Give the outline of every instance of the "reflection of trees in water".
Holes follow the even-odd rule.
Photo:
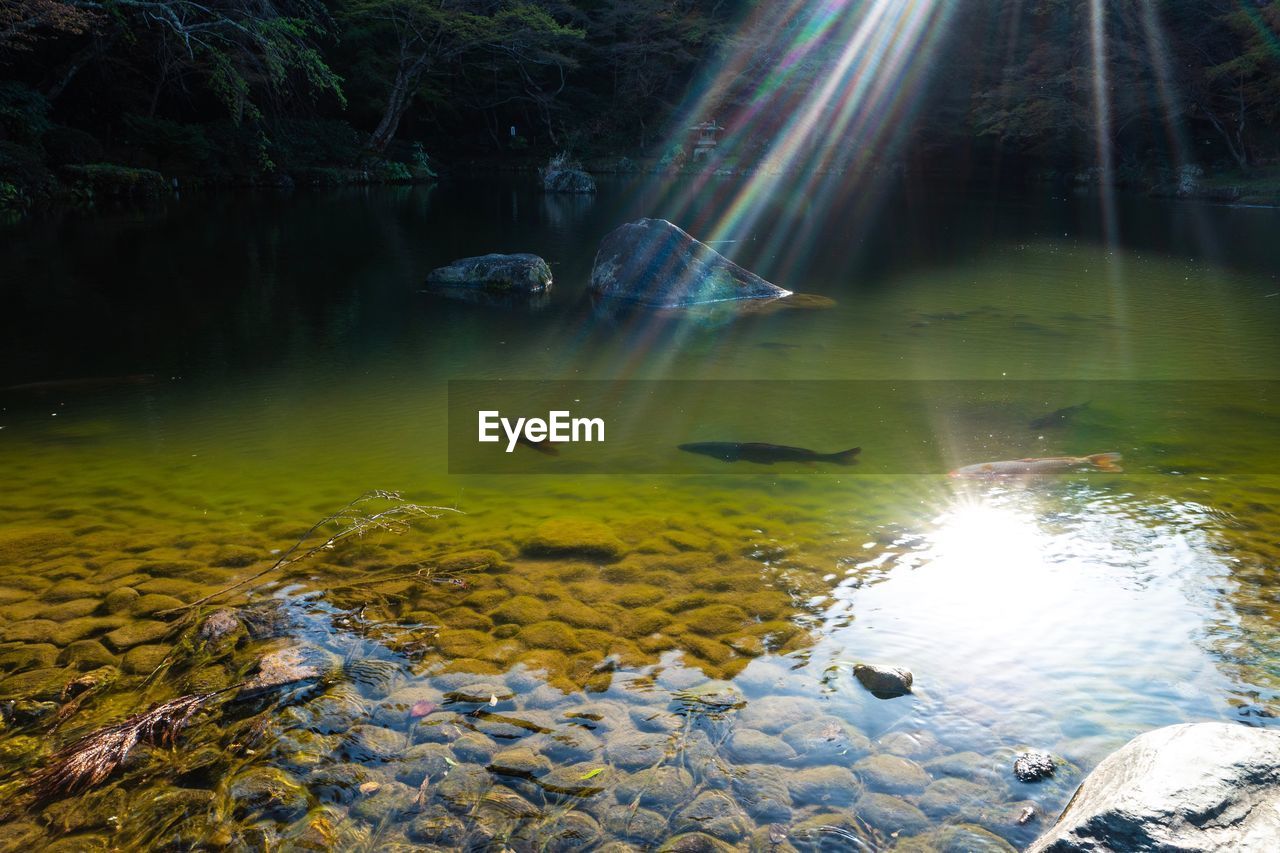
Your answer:
[[[542,197],[542,206],[547,223],[557,230],[563,230],[574,228],[588,216],[595,202],[595,194],[559,193],[544,193]]]

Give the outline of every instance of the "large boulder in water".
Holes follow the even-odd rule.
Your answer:
[[[591,275],[590,288],[602,296],[660,307],[676,307],[745,299],[771,299],[791,295],[787,291],[740,267],[666,220],[644,218],[619,227],[605,237],[597,253]]]
[[[452,288],[456,287],[477,288],[508,292],[537,293],[545,290],[552,284],[552,275],[547,262],[537,255],[526,253],[512,254],[491,254],[461,259],[433,271],[428,275],[427,285],[438,288]]]
[[[1027,853],[1072,853],[1076,851],[1128,853],[1207,853],[1214,850],[1247,853],[1276,850],[1280,832],[1280,732],[1221,723],[1195,723],[1170,726],[1142,734],[1103,760],[1083,783],[1054,826],[1029,848]]]

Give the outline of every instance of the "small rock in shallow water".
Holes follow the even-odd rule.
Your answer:
[[[1026,783],[1035,782],[1053,775],[1055,771],[1055,764],[1052,756],[1048,753],[1037,751],[1029,751],[1019,754],[1015,760],[1013,767],[1014,772],[1019,781]]]
[[[864,664],[859,663],[854,668],[854,675],[861,684],[877,698],[887,699],[912,693],[913,675],[906,667]]]

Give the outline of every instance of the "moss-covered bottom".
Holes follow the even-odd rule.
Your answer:
[[[783,491],[747,512],[706,494],[699,510],[680,516],[621,511],[542,516],[441,516],[407,533],[355,537],[192,609],[184,607],[268,567],[310,522],[271,514],[250,527],[215,521],[204,533],[166,524],[131,526],[126,497],[108,490],[81,507],[42,511],[0,533],[0,722],[0,849],[471,849],[492,843],[516,850],[638,850],[1017,849],[1037,835],[1093,764],[1138,729],[1200,714],[1273,714],[1263,649],[1244,654],[1240,642],[1264,642],[1272,614],[1259,572],[1275,555],[1260,533],[1272,516],[1265,482],[1219,501],[1241,522],[1202,541],[1193,515],[1133,482],[1104,493],[1044,490],[1029,499],[1059,508],[1045,546],[1053,560],[1066,534],[1101,567],[1113,556],[1097,549],[1095,523],[1132,552],[1164,550],[1169,536],[1212,566],[1213,554],[1231,554],[1238,589],[1227,601],[1254,622],[1223,632],[1203,650],[1224,668],[1170,695],[1148,661],[1099,661],[1039,698],[1000,647],[948,673],[946,656],[919,640],[879,646],[874,638],[912,609],[929,609],[915,583],[946,584],[959,526],[874,523],[932,492],[916,483],[862,495],[866,534],[829,536],[830,520],[808,504],[833,496]],[[172,743],[143,741],[100,783],[33,799],[33,780],[78,738],[177,696],[213,694]],[[847,663],[891,649],[917,651],[915,693],[888,700],[873,697],[852,678]],[[1027,785],[1012,773],[1019,751],[1047,749],[1058,763],[1051,779]],[[1005,497],[991,511],[1010,514],[1027,496]],[[971,563],[970,586],[990,580]],[[1071,705],[1092,690],[1087,714]],[[1033,623],[1054,631],[1049,611]]]

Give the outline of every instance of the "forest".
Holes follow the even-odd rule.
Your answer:
[[[719,168],[750,169],[777,135],[786,133],[796,104],[847,58],[852,29],[841,22],[874,15],[882,0],[761,3],[718,0],[0,0],[0,205],[23,207],[53,195],[79,177],[129,190],[179,180],[185,185],[283,185],[416,180],[446,169],[529,168],[564,150],[601,172],[680,167],[686,163],[690,124],[713,119],[726,129]],[[922,0],[909,4],[928,20],[929,42],[917,45],[875,146],[849,140],[848,158],[984,181],[1084,180],[1104,155],[1112,182],[1175,192],[1181,172],[1258,185],[1264,194],[1280,192],[1273,170],[1280,150],[1280,0]]]

